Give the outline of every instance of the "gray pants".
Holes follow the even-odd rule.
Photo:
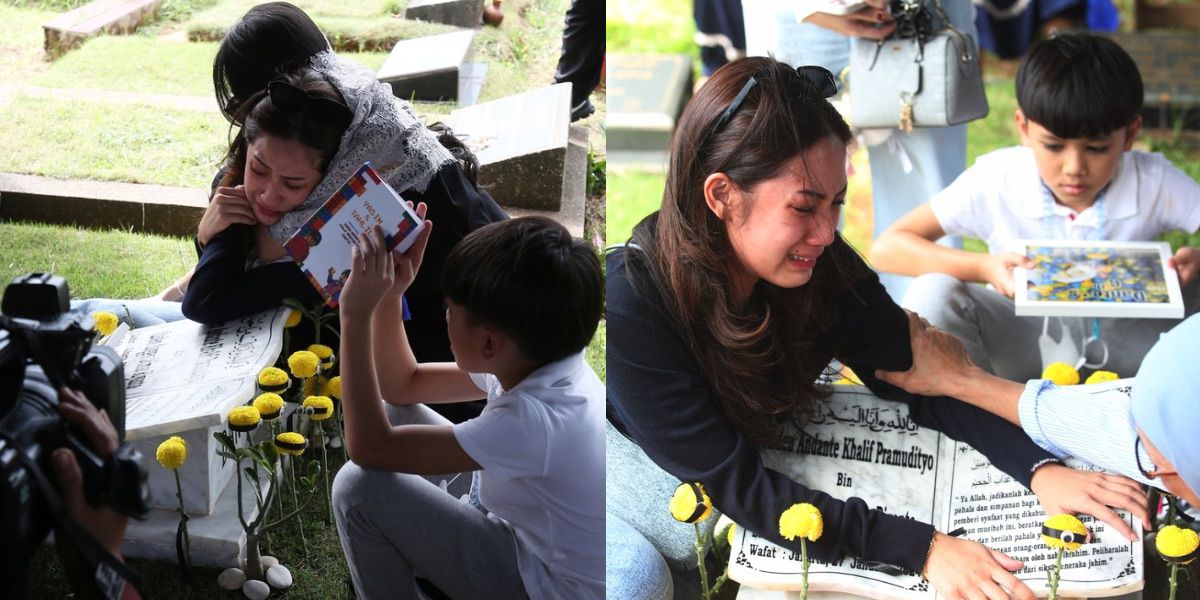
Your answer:
[[[1092,332],[1092,318],[1050,317],[1015,317],[1013,300],[981,285],[966,283],[943,273],[929,273],[916,278],[906,294],[902,306],[919,314],[935,326],[950,332],[962,341],[975,364],[1000,377],[1021,382],[1040,377],[1043,370],[1043,357],[1039,348],[1039,339],[1045,327],[1051,342],[1079,349]],[[1172,319],[1118,319],[1100,318],[1100,336],[1108,350],[1107,360],[1100,369],[1114,372],[1123,378],[1135,376],[1143,358],[1160,336],[1181,321]],[[1197,307],[1196,298],[1200,285],[1190,285],[1184,292],[1186,315],[1194,313]],[[1103,354],[1100,344],[1089,344],[1086,356],[1090,364],[1099,361]],[[1084,378],[1091,371],[1084,370]]]
[[[415,475],[365,469],[349,461],[339,470],[333,485],[334,514],[340,539],[359,599],[398,599],[421,598],[414,581],[417,576],[430,580],[441,590],[455,599],[486,598],[527,598],[518,569],[516,538],[507,524],[458,498],[470,489],[471,473],[427,478]],[[388,407],[389,420],[395,425],[409,423],[450,424],[425,406]]]

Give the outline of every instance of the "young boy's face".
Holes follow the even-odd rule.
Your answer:
[[[1105,135],[1088,138],[1060,138],[1036,122],[1026,118],[1021,110],[1017,110],[1016,119],[1023,144],[1032,148],[1040,177],[1061,204],[1080,212],[1094,204],[1098,194],[1112,179],[1120,165],[1123,153],[1130,150],[1141,124],[1140,116],[1128,126]]]

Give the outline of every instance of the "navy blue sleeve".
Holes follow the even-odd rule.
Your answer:
[[[910,338],[906,314],[888,295],[874,272],[859,280],[838,304],[841,310],[836,326],[831,329],[829,339],[835,350],[835,357],[850,367],[875,394],[886,399],[905,402],[914,421],[922,426],[940,431],[952,438],[969,444],[982,453],[998,468],[1029,488],[1034,465],[1054,457],[1034,443],[1021,429],[986,411],[948,397],[927,397],[914,395],[874,378],[874,370],[904,371],[911,367],[912,361]]]
[[[621,251],[610,253],[607,259],[607,321],[608,329],[607,384],[610,418],[663,469],[683,481],[702,482],[716,507],[739,524],[779,545],[799,551],[799,541],[787,542],[778,533],[778,516],[793,503],[810,502],[819,508],[825,520],[825,534],[816,542],[808,544],[810,554],[821,560],[834,561],[850,555],[920,571],[934,531],[932,525],[870,509],[862,499],[838,500],[825,493],[802,485],[763,465],[757,445],[730,425],[710,392],[696,362],[658,300],[651,300],[645,286],[636,290],[631,285]]]
[[[218,324],[257,313],[280,306],[285,298],[294,298],[306,305],[315,305],[323,300],[293,261],[269,264],[246,270],[246,258],[252,243],[253,230],[250,225],[234,224],[214,236],[204,248],[187,289],[182,305],[183,314],[191,320],[207,324]]]

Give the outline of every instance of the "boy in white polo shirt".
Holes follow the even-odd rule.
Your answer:
[[[585,361],[583,351],[595,332],[603,309],[603,278],[596,252],[556,222],[539,216],[493,223],[466,236],[447,257],[441,274],[448,307],[446,318],[455,363],[417,363],[405,339],[400,298],[418,270],[431,222],[411,249],[400,256],[387,251],[380,231],[365,237],[355,252],[353,271],[341,295],[341,367],[346,446],[350,460],[337,475],[332,493],[336,523],[359,598],[418,598],[415,577],[424,577],[452,598],[602,598],[604,594],[604,386]],[[480,416],[453,426],[419,403],[470,401],[483,389],[489,398]],[[478,508],[458,499],[421,475],[476,471]]]
[[[1124,241],[1152,240],[1170,230],[1200,230],[1200,186],[1161,155],[1131,150],[1140,126],[1144,89],[1138,69],[1132,58],[1110,39],[1088,34],[1061,34],[1032,46],[1019,68],[1015,85],[1019,107],[1014,116],[1024,145],[995,151],[981,157],[951,185],[892,225],[873,245],[870,259],[879,270],[918,276],[901,304],[963,340],[975,364],[1003,378],[1023,380],[1040,376],[1043,367],[1038,341],[1045,325],[1053,341],[1079,348],[1091,330],[1092,321],[1079,318],[1050,319],[1014,316],[1012,269],[1022,263],[1021,239],[1107,240]],[[1102,338],[1110,350],[1104,369],[1131,377],[1158,336],[1180,321],[1167,319],[1099,319]],[[1171,258],[1184,287],[1187,314],[1195,312],[1200,291],[1196,275],[1200,267],[1200,248],[1183,247]],[[979,237],[988,245],[990,254],[971,253],[934,244],[943,234]],[[991,290],[968,282],[991,283]]]

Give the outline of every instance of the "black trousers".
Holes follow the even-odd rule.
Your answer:
[[[599,83],[605,50],[605,7],[602,0],[573,0],[566,14],[561,53],[555,76],[555,83],[571,82],[572,86],[572,107],[582,103]]]

